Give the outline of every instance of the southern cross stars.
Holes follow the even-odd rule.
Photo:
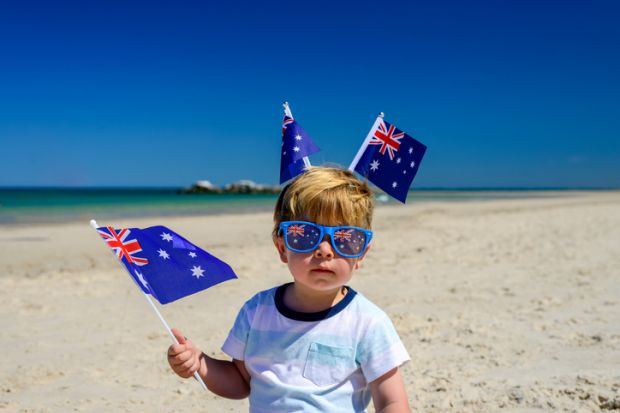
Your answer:
[[[195,276],[198,280],[201,276],[202,278],[204,275],[205,270],[202,269],[201,266],[193,266],[192,270],[191,268],[192,274],[192,276]]]
[[[168,233],[167,233],[163,232],[165,233],[160,234],[161,238],[166,241],[170,241],[169,242],[173,240],[172,236]]]
[[[295,138],[297,141],[301,141],[302,140],[302,136],[299,134],[298,133],[295,137]]]
[[[188,255],[192,258],[196,258],[197,254],[194,252],[189,252]]]
[[[169,259],[170,257],[168,253],[164,250],[163,249],[159,249],[157,252],[160,254],[158,255],[164,259]]]

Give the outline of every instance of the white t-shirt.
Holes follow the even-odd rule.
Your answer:
[[[251,378],[250,413],[299,412],[312,413],[365,412],[372,397],[367,384],[410,359],[388,315],[360,294],[348,287],[348,292],[340,302],[330,309],[316,313],[299,313],[285,306],[283,298],[287,284],[257,294],[244,304],[222,348],[225,353],[235,359],[243,360]]]

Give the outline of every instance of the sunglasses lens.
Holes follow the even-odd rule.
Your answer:
[[[285,234],[287,243],[290,249],[294,251],[298,251],[302,252],[314,249],[320,243],[320,229],[312,224],[304,223],[295,223],[288,226]]]
[[[364,232],[354,228],[342,228],[335,231],[333,235],[333,244],[336,250],[340,255],[357,257],[363,253],[367,242],[367,236]]]

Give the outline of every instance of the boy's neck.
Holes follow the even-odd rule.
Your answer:
[[[306,313],[312,313],[326,310],[334,306],[344,298],[347,293],[347,288],[343,286],[331,291],[318,291],[305,288],[294,282],[286,288],[283,299],[286,306],[295,311]]]

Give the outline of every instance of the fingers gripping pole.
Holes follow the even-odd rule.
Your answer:
[[[168,324],[161,314],[156,306],[148,294],[143,293],[153,310],[156,314],[162,323],[175,344],[179,344],[177,339],[172,332]],[[198,372],[194,372],[194,377],[201,385],[204,390],[208,390],[204,382]]]
[[[149,295],[143,292],[144,295],[151,307],[162,323],[175,344],[180,344],[172,332],[168,324],[161,314],[158,309],[153,302]],[[204,390],[208,390],[204,382],[198,372],[194,372],[194,377],[201,385]],[[92,219],[90,222],[90,226],[95,230],[99,227],[96,220]]]

